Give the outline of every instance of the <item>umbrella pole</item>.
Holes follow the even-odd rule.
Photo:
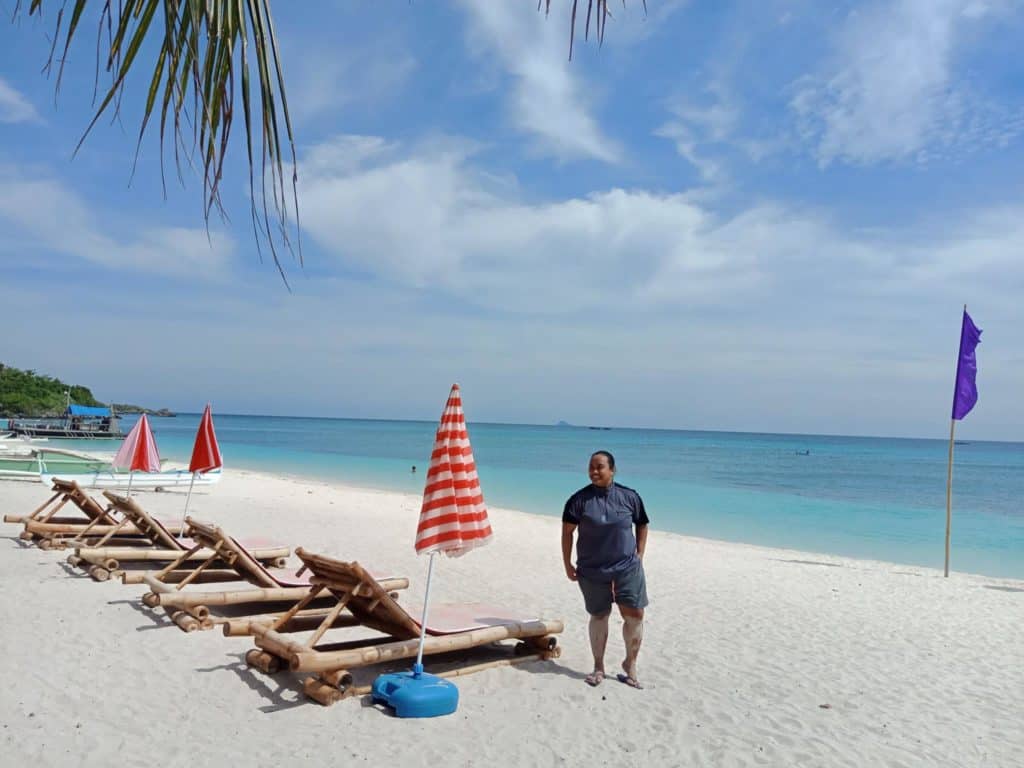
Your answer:
[[[431,552],[428,568],[428,571],[421,623],[420,641],[416,661],[413,668],[413,672],[416,677],[419,677],[423,671],[422,659],[424,647],[427,622],[427,615],[434,559],[436,552]]]
[[[131,493],[131,489],[134,472],[134,470],[130,470],[129,478],[129,482],[126,493],[126,497],[130,497]]]
[[[183,518],[187,517],[190,499],[197,473],[193,471],[191,478],[186,500]],[[179,533],[179,538],[184,538],[185,526],[183,524]]]

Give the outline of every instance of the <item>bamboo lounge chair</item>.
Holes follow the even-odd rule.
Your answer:
[[[119,568],[122,562],[170,561],[178,567],[187,567],[190,561],[206,561],[210,559],[208,553],[202,551],[203,547],[190,539],[179,539],[158,519],[152,517],[131,498],[121,496],[110,491],[104,491],[104,495],[111,503],[111,507],[124,515],[124,523],[134,525],[146,538],[144,543],[141,539],[138,546],[105,546],[106,541],[101,540],[98,546],[76,548],[75,554],[68,557],[68,563],[84,567],[96,581],[106,581]],[[280,546],[269,546],[262,544],[260,548],[249,549],[253,558],[280,567],[284,567],[291,548]]]
[[[54,478],[51,497],[28,515],[4,515],[4,522],[24,524],[20,539],[27,541],[35,541],[41,549],[62,548],[68,545],[68,540],[83,541],[86,535],[103,536],[114,533],[120,538],[129,539],[139,536],[141,532],[132,524],[124,524],[110,507],[105,507],[81,488],[75,481]],[[78,510],[81,515],[57,515],[69,502]],[[174,534],[181,532],[181,524],[166,522],[165,527]]]
[[[246,635],[257,625],[274,623],[279,614],[267,613],[269,604],[278,603],[293,603],[305,597],[310,590],[310,581],[304,567],[291,577],[283,577],[271,572],[245,547],[217,526],[187,517],[186,533],[194,543],[193,547],[159,572],[139,574],[123,574],[124,583],[145,583],[153,590],[142,597],[148,607],[162,607],[179,627],[188,633],[197,629],[210,629],[222,623],[225,635]],[[203,581],[209,567],[218,562],[226,564],[233,570],[235,580],[250,582],[255,588],[235,589],[227,591],[193,590],[186,589],[190,584]],[[325,610],[312,606],[307,612],[293,617],[283,631],[298,631],[319,625]],[[209,606],[259,606],[259,613],[228,618],[211,616]],[[169,581],[175,570],[187,561],[189,557],[205,548],[207,558],[173,586]],[[386,578],[379,582],[388,593],[408,587],[408,578]],[[335,626],[357,623],[352,617],[338,617]]]
[[[253,627],[256,647],[245,655],[248,665],[272,674],[286,665],[293,671],[315,673],[304,681],[304,693],[322,704],[329,705],[343,698],[369,693],[369,686],[356,687],[350,670],[391,660],[417,656],[421,624],[387,594],[387,590],[356,562],[344,562],[297,548],[296,553],[312,574],[310,588],[305,598],[271,624]],[[439,654],[493,644],[506,639],[521,640],[513,648],[514,654],[496,661],[463,665],[441,675],[454,676],[497,666],[558,657],[561,652],[554,635],[563,631],[562,621],[529,618],[505,609],[481,605],[447,606],[431,606],[424,647],[424,655]],[[278,630],[325,590],[336,598],[336,604],[305,644],[287,637]],[[364,627],[382,633],[384,637],[358,640],[326,646],[316,646],[340,611],[347,608]]]

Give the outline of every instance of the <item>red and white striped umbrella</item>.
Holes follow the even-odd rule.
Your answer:
[[[458,384],[453,384],[437,430],[429,469],[427,474],[415,546],[417,553],[430,553],[440,551],[452,556],[458,556],[489,541],[492,533],[471,448]]]

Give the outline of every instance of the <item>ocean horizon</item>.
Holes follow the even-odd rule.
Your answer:
[[[948,440],[904,437],[874,437],[564,425],[501,424],[469,421],[468,428],[487,504],[557,517],[567,496],[589,482],[585,470],[590,453],[601,448],[616,456],[618,481],[641,492],[654,529],[713,539],[938,568],[943,568]],[[437,421],[214,414],[215,425],[227,472],[237,467],[420,495]],[[1024,442],[956,440],[953,476],[952,570],[1024,579]],[[149,417],[162,456],[176,462],[188,462],[200,414],[180,413],[175,417]],[[110,442],[76,441],[83,449],[110,450]],[[135,420],[125,416],[126,429]]]

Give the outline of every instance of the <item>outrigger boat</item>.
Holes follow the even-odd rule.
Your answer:
[[[30,444],[15,444],[5,445],[0,450],[0,478],[36,479],[44,475],[61,475],[94,472],[110,468],[110,461],[91,454],[63,449],[35,447]]]
[[[192,483],[196,486],[207,486],[219,483],[221,476],[220,468],[203,473],[196,473],[193,481],[193,473],[186,469],[161,471],[157,473],[113,471],[108,462],[105,469],[87,471],[41,474],[40,479],[45,485],[52,486],[54,479],[73,480],[81,487],[111,489],[162,489],[180,487],[188,488]]]
[[[120,429],[117,416],[110,408],[83,406],[69,403],[63,417],[59,418],[26,420],[18,419],[9,419],[7,426],[7,430],[17,435],[33,438],[100,439],[120,439],[126,436]]]

